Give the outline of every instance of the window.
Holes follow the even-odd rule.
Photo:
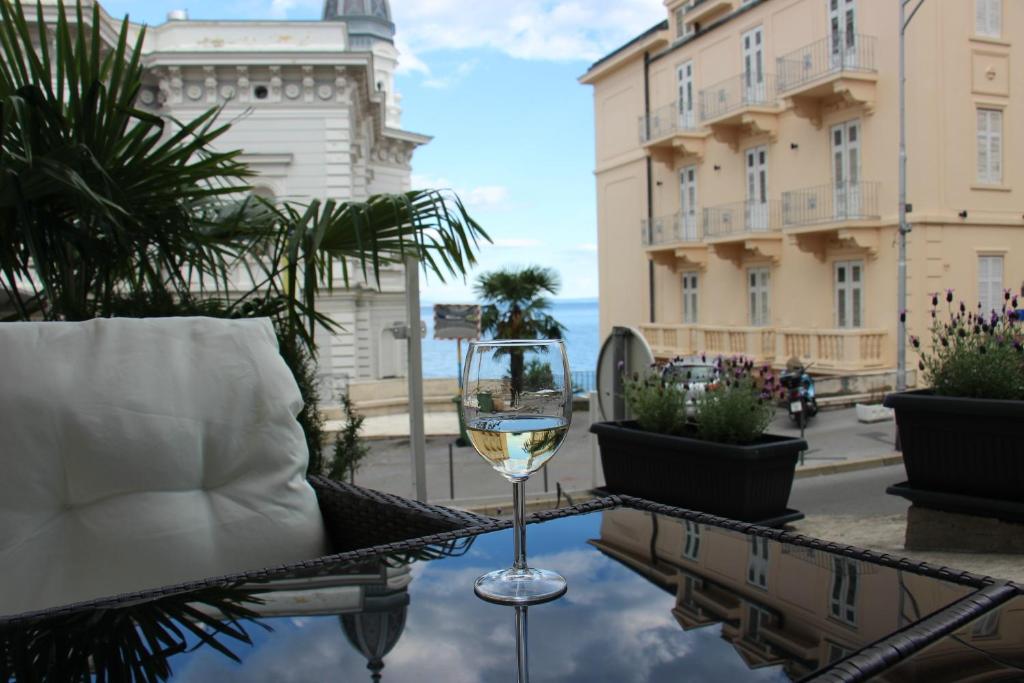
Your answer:
[[[862,326],[862,316],[863,296],[862,291],[863,269],[863,263],[859,261],[844,261],[835,263],[834,271],[835,277],[836,315],[836,325],[840,328],[858,328]]]
[[[746,150],[746,198],[745,225],[748,230],[755,231],[766,231],[769,227],[769,206],[767,194],[767,146],[763,145]]]
[[[695,128],[694,102],[693,60],[680,64],[677,69],[678,108],[680,120],[679,125],[686,130]]]
[[[769,540],[763,537],[751,536],[751,545],[748,566],[748,571],[747,582],[761,588],[767,589],[768,585],[769,557]]]
[[[696,177],[698,168],[694,165],[681,168],[680,174],[681,238],[685,241],[693,241],[697,239],[697,184]]]
[[[981,36],[998,38],[1001,37],[1001,26],[1002,0],[975,0],[976,21],[975,34]]]
[[[685,532],[684,537],[683,558],[695,561],[699,559],[699,555],[701,539],[701,525],[688,520],[684,520],[684,526]]]
[[[1004,303],[1003,291],[1003,256],[998,255],[994,256],[980,256],[978,260],[978,300],[981,304],[981,308],[985,313],[995,310],[1000,310]]]
[[[994,184],[1002,184],[1002,111],[997,109],[979,109],[977,111],[977,179],[979,183]]]
[[[770,307],[769,303],[770,285],[770,270],[766,268],[753,268],[748,271],[748,284],[750,315],[750,324],[754,326],[766,326],[770,324]]]
[[[685,23],[684,19],[685,7],[680,7],[676,9],[674,14],[676,26],[676,39],[683,37],[686,33],[685,28]]]
[[[852,625],[856,625],[856,607],[859,584],[859,571],[857,563],[852,559],[833,556],[832,579],[830,594],[830,616]]]
[[[698,314],[698,273],[690,271],[682,273],[683,293],[683,323],[688,324],[695,324],[699,321]]]

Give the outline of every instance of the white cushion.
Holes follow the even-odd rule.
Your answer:
[[[328,546],[315,494],[305,479],[308,451],[297,416],[302,404],[295,380],[281,357],[270,320],[222,320],[206,318],[101,319],[78,323],[0,323],[0,614],[9,614],[244,570],[257,569],[321,556]]]

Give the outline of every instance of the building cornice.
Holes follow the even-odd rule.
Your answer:
[[[643,33],[637,36],[622,46],[593,63],[589,68],[586,73],[579,77],[578,81],[583,84],[592,84],[623,65],[631,61],[646,50],[654,48],[668,42],[667,37],[669,25],[667,20],[663,20]]]

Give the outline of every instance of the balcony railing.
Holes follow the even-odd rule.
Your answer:
[[[824,38],[778,58],[777,63],[777,72],[779,93],[784,93],[830,74],[846,71],[867,72],[876,72],[875,59],[876,37],[856,33],[852,37],[844,35],[837,41],[831,37]]]
[[[869,370],[883,367],[887,361],[887,333],[883,330],[861,329],[816,329],[705,325],[645,324],[639,327],[657,357],[665,358],[680,355],[706,354],[710,356],[742,355],[763,362],[781,365],[794,356],[806,364],[813,363],[816,369],[840,372]]]
[[[774,106],[777,100],[775,77],[769,74],[762,74],[760,82],[755,73],[745,73],[700,90],[699,96],[701,121],[706,121],[718,118],[746,107],[765,106]]]
[[[776,200],[769,200],[765,202],[749,201],[731,203],[705,208],[703,212],[703,225],[704,235],[709,238],[777,231],[780,226],[780,203]]]
[[[643,219],[641,225],[643,245],[647,247],[673,243],[698,242],[702,239],[701,230],[695,215],[685,216],[679,213],[655,218],[651,220]]]
[[[678,133],[688,131],[696,131],[696,117],[695,112],[684,112],[680,114],[678,102],[653,110],[648,115],[639,117],[639,136],[642,144],[653,140],[657,140]]]
[[[811,187],[783,193],[781,203],[782,227],[797,227],[853,220],[875,220],[879,219],[878,208],[878,198],[879,182],[857,182],[855,183],[836,183]]]

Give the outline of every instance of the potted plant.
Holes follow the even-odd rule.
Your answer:
[[[932,295],[930,342],[926,348],[918,337],[910,336],[911,345],[920,352],[919,368],[929,388],[887,395],[884,405],[894,409],[908,481],[910,489],[1020,502],[1024,484],[1024,440],[1019,429],[1024,420],[1024,311],[1018,311],[1018,299],[1007,290],[1000,311],[983,312],[980,304],[973,312],[962,302],[954,306],[954,290],[946,290],[947,314],[939,316],[939,295]]]
[[[738,358],[715,361],[719,379],[691,397],[688,384],[677,382],[674,375],[661,373],[657,367],[646,374],[625,380],[626,403],[634,420],[596,423],[590,429],[598,438],[606,484],[608,490],[745,521],[776,521],[788,514],[795,518],[787,506],[799,453],[806,448],[805,440],[764,433],[774,416],[777,379],[768,366],[756,369],[751,361]]]

